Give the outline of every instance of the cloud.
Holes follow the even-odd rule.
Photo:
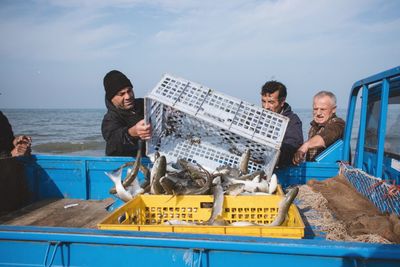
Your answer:
[[[30,14],[14,15],[20,13],[15,10],[11,16],[6,16],[3,11],[0,27],[0,34],[4,37],[0,49],[1,57],[21,59],[28,58],[35,60],[64,61],[89,60],[114,57],[121,47],[127,47],[134,38],[134,34],[127,28],[113,23],[104,23],[100,22],[108,15],[101,12],[92,12],[87,10],[66,12],[61,12],[55,16],[51,16],[43,18],[39,9]],[[115,40],[118,40],[117,46]],[[132,38],[125,38],[129,36]]]

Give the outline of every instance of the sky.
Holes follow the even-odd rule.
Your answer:
[[[206,86],[224,94],[255,104],[260,104],[260,89],[265,82],[272,79],[284,83],[288,90],[287,102],[294,108],[311,108],[312,96],[320,90],[330,90],[338,96],[338,108],[346,108],[351,87],[355,81],[400,65],[400,0],[277,0],[265,1],[255,0],[203,1],[186,0],[112,0],[36,0],[28,1],[0,0],[0,108],[104,108],[104,96],[103,77],[109,71],[115,69],[122,71],[132,80],[136,97],[144,97],[154,88],[165,72]]]

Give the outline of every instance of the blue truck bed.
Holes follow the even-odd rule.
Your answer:
[[[0,266],[180,266],[241,266],[249,264],[289,266],[310,266],[314,264],[320,266],[400,266],[400,246],[329,241],[315,235],[312,226],[308,225],[305,239],[301,240],[194,234],[116,231],[69,227],[23,226],[15,226],[4,224],[0,226]],[[104,172],[115,169],[125,162],[133,160],[132,158],[118,157],[91,157],[37,155],[23,161],[27,171],[30,189],[34,189],[33,201],[52,198],[87,199],[98,200],[110,197],[108,191],[112,184],[110,180],[105,178]],[[326,176],[337,170],[337,163],[309,163],[292,171],[304,181],[310,178],[315,172],[326,173],[320,170],[327,167]],[[302,177],[298,173],[311,174]],[[300,170],[307,167],[307,172]]]

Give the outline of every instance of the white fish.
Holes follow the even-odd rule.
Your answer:
[[[119,198],[125,202],[127,202],[132,199],[132,195],[127,191],[125,189],[122,184],[121,180],[122,172],[122,168],[119,168],[119,169],[113,172],[105,172],[106,175],[114,182],[116,190],[116,194],[118,198]]]
[[[248,173],[248,165],[250,157],[250,150],[248,149],[246,149],[243,153],[241,157],[239,165],[240,172],[243,176],[244,175]]]
[[[276,174],[273,174],[270,180],[268,187],[268,192],[269,194],[273,194],[276,190],[278,185],[278,180]]]
[[[241,192],[243,193],[238,194],[242,196],[245,195],[252,195],[250,196],[258,195],[262,196],[273,195],[268,193],[262,192]]]
[[[197,225],[194,223],[192,223],[180,220],[172,219],[173,220],[169,220],[163,224],[170,225]]]
[[[213,193],[214,199],[213,204],[212,213],[206,224],[211,225],[213,225],[214,221],[220,216],[222,215],[223,208],[224,196],[223,189],[220,183],[217,183],[217,184],[213,186]]]
[[[251,226],[260,226],[257,224],[252,222],[244,221],[237,221],[239,222],[234,222],[229,225],[232,226],[236,226],[240,227]]]
[[[127,187],[127,191],[131,194],[132,198],[138,195],[143,193],[144,191],[144,189],[140,187],[140,185],[138,179],[134,179],[132,183]],[[132,171],[131,169],[128,169],[128,173]]]
[[[253,180],[249,181],[250,180],[242,180],[232,179],[230,180],[232,184],[245,184],[244,191],[251,192],[268,192],[268,182],[264,179],[260,179],[260,176],[256,176]]]
[[[294,187],[287,193],[280,203],[278,210],[278,213],[273,222],[267,225],[268,226],[280,226],[285,220],[289,210],[290,206],[293,202],[297,195],[299,190],[298,187]]]

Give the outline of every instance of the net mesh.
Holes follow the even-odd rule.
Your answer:
[[[383,213],[394,213],[400,217],[400,187],[394,183],[389,183],[386,181],[379,178],[374,177],[363,171],[355,168],[350,165],[344,163],[340,163],[340,171],[354,187],[360,193],[367,198]]]

